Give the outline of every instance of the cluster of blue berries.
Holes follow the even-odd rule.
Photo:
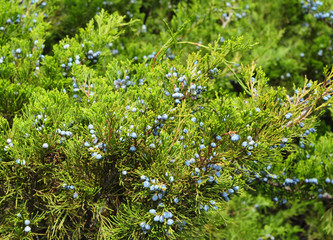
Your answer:
[[[95,52],[92,50],[90,50],[86,53],[87,59],[92,60],[93,63],[97,63],[99,57],[101,53],[100,51]]]
[[[29,226],[31,222],[29,221],[31,220],[26,219],[25,221],[24,219],[24,224],[25,226],[24,231],[27,233],[31,231],[31,227]],[[23,216],[19,213],[20,214],[15,215],[20,218],[21,217]]]
[[[271,165],[269,165],[265,168],[268,170],[263,170],[258,173],[247,171],[250,175],[254,175],[255,178],[261,182],[262,182],[275,186],[281,186],[286,188],[295,187],[299,184],[303,184],[302,183],[299,178],[294,177],[292,178],[285,178],[284,180],[280,185],[277,181],[276,183],[267,181],[270,179],[274,180],[278,180],[278,176],[274,174],[273,176],[269,171],[271,169]],[[313,184],[318,186],[320,185],[317,178],[307,178],[303,181],[307,184]],[[284,204],[288,201],[284,199],[283,198],[280,202],[278,198],[279,197],[275,197],[274,196],[273,201],[278,203],[280,204]],[[325,181],[326,184],[333,184],[333,180],[326,178]],[[323,198],[323,194],[321,194],[322,190],[323,189],[318,189],[319,196],[318,194],[319,199]],[[283,171],[282,175],[286,175],[285,171],[284,173]],[[249,180],[250,184],[253,180]]]
[[[166,193],[167,188],[165,184],[160,184],[158,179],[150,179],[144,175],[141,175],[140,179],[143,181],[143,187],[149,189],[153,194],[152,199],[155,203],[157,200],[161,200]],[[154,215],[153,220],[154,222],[161,223],[166,223],[166,225],[171,226],[173,225],[175,221],[174,221],[172,212],[168,211],[168,212],[165,211],[159,214],[157,212],[155,209],[150,209],[149,212],[150,214]],[[145,222],[142,222],[140,225],[144,233],[146,233],[150,230],[151,226]],[[165,173],[165,176],[169,177],[170,184],[174,182],[174,177],[169,174],[170,173]],[[158,207],[163,207],[165,206],[161,201],[158,205]],[[179,199],[178,198],[174,198],[174,203],[179,203]]]
[[[57,129],[57,133],[61,136],[60,140],[58,140],[58,144],[60,144],[65,141],[66,141],[66,138],[68,138],[72,137],[73,133],[70,131],[66,131],[59,129]]]
[[[149,60],[147,61],[154,59],[156,55],[156,52],[153,52],[147,56],[145,54],[143,57],[144,60]]]
[[[242,143],[242,147],[246,148],[249,151],[253,150],[255,146],[256,148],[258,144],[258,143],[255,142],[251,136],[248,136],[247,139],[247,141],[245,141]],[[249,155],[251,155],[251,152],[246,153]]]
[[[249,5],[247,4],[246,3],[245,10],[241,11],[242,9],[237,6],[236,9],[239,10],[235,12],[235,14],[236,20],[237,20],[241,19],[247,15],[245,11],[248,9],[249,9]],[[222,17],[225,20],[223,21],[227,21],[232,15],[231,13],[224,13],[223,12]],[[229,2],[226,2],[226,7],[231,8],[234,6]]]
[[[8,151],[9,148],[14,146],[11,139],[7,139],[6,142],[8,145],[5,145],[4,150],[5,152]]]
[[[79,97],[78,93],[80,90],[80,89],[84,92],[86,96],[91,97],[95,94],[94,93],[92,90],[94,87],[94,85],[92,83],[89,85],[85,83],[82,84],[81,88],[79,88],[79,87],[75,80],[75,77],[72,77],[73,85],[73,93],[74,91],[73,99],[78,99],[79,103],[82,99],[83,98]],[[66,93],[66,91],[64,88],[63,92]],[[90,102],[90,99],[88,99],[88,102]]]
[[[107,145],[101,142],[98,142],[98,138],[95,134],[94,126],[91,124],[89,124],[88,127],[89,132],[91,135],[92,139],[92,143],[96,145],[93,147],[91,146],[89,142],[86,141],[84,144],[85,147],[88,147],[91,152],[92,152],[91,155],[92,158],[97,158],[95,159],[99,160],[103,158],[102,152],[107,152]]]
[[[284,186],[288,186],[293,187],[297,185],[300,181],[299,179],[294,177],[293,179],[289,178],[286,178],[283,183],[282,185]]]
[[[154,219],[154,222],[164,223],[166,220],[167,225],[171,226],[172,224],[173,226],[174,220],[171,218],[173,218],[173,214],[170,212],[164,212],[160,215],[158,215],[154,209],[150,209],[150,211],[149,212],[154,215],[155,215],[153,221]]]
[[[163,115],[158,115],[154,121],[154,125],[152,133],[154,136],[158,136],[159,134],[159,133],[164,126],[164,122],[168,119],[168,115],[166,114],[161,114]],[[146,130],[150,130],[152,128],[148,125],[147,124]]]
[[[31,22],[31,20],[27,18],[25,14],[17,14],[6,19],[5,23],[8,25],[17,25],[21,24],[22,28],[22,32],[20,33],[25,34],[26,32],[26,28],[30,33],[36,26],[37,20],[38,12],[33,12],[32,11],[31,16],[34,16],[34,20],[33,18]],[[0,26],[0,31],[5,31],[6,28],[4,26]],[[46,3],[44,2],[43,1],[40,5],[40,7],[42,7],[46,6]],[[30,2],[32,6],[33,4],[38,2],[37,0],[33,0]],[[23,5],[22,3],[22,8],[26,11],[27,9],[27,5]],[[44,13],[44,17],[46,18],[49,16],[48,15]],[[24,1],[20,2],[23,3],[23,2]]]
[[[166,52],[167,58],[171,60],[174,60],[175,58],[175,56],[172,52],[170,48],[168,48]]]
[[[305,179],[305,183],[315,184],[318,185],[318,179],[316,178],[311,178],[309,179]]]
[[[148,233],[148,232],[151,228],[151,226],[145,222],[141,222],[140,225],[141,228],[144,234]]]
[[[284,79],[286,78],[284,77],[289,78],[291,77],[291,74],[289,73],[284,74],[286,75],[280,75],[282,76],[279,78]]]
[[[220,195],[227,203],[230,199],[230,196],[235,193],[239,191],[239,187],[237,186],[234,187],[229,189],[228,188],[227,192],[224,192],[220,193]]]
[[[154,194],[152,197],[153,202],[154,201],[161,200],[166,193],[167,188],[165,184],[158,184],[158,179],[150,179],[147,177],[143,175],[140,177],[142,178],[140,179],[144,181],[143,183],[143,187],[145,188],[149,188],[150,191],[155,193]]]
[[[218,75],[219,71],[219,69],[215,67],[215,68],[209,70],[210,78],[212,79],[216,76]]]
[[[130,82],[130,77],[131,76],[127,75],[122,79],[118,78],[119,79],[114,80],[113,84],[114,84],[115,89],[120,89],[120,88],[124,89],[132,85],[135,85],[135,82],[131,81]]]
[[[211,169],[216,177],[219,178],[221,176],[221,172],[219,172],[223,169],[222,168],[220,165],[212,164],[207,164],[207,169]],[[208,182],[211,183],[217,183],[217,182],[214,178],[213,176],[208,176]],[[206,169],[204,168],[203,170],[205,171]]]
[[[285,199],[281,199],[283,200],[279,201],[279,198],[275,196],[276,197],[272,198],[273,202],[275,202],[283,205],[287,203],[287,200]]]
[[[22,56],[21,57],[22,51],[20,48],[15,49],[17,50],[12,50],[12,54],[14,58],[21,58]]]
[[[311,14],[318,20],[325,20],[332,24],[333,22],[333,10],[332,10],[328,12],[319,11],[320,7],[323,6],[323,2],[319,1],[307,0],[306,1],[302,0],[301,2],[302,10],[303,8],[303,13],[306,14],[310,13]]]
[[[119,54],[119,50],[116,48],[111,49],[112,46],[113,48],[113,43],[109,43],[108,46],[109,49],[110,47],[110,51],[112,55],[116,55]],[[124,48],[124,47],[120,42],[120,46],[123,50]]]
[[[189,159],[191,160],[186,160],[185,163],[185,165],[189,167],[191,164],[195,163],[195,159],[193,158]]]
[[[204,205],[200,204],[199,207],[200,210],[202,210],[202,209],[207,212],[210,208],[209,209],[209,205]],[[218,210],[218,208],[215,204],[217,203],[213,200],[210,200],[210,204],[214,210]]]
[[[20,165],[24,166],[26,163],[27,162],[23,159],[24,160],[18,159],[17,158],[16,162],[19,166]]]
[[[44,115],[41,111],[40,114],[37,115],[34,121],[33,126],[35,126],[37,131],[43,131],[41,130],[45,129],[45,125],[43,124],[47,121],[47,117],[45,113]]]
[[[66,190],[73,190],[76,188],[72,185],[68,185],[65,183],[63,183],[62,188]],[[78,196],[78,193],[76,192],[73,193],[73,197],[75,200]]]
[[[61,68],[65,70],[66,71],[62,73],[63,76],[67,76],[67,71],[68,71],[72,68],[73,64],[73,58],[71,57],[69,57],[67,63],[67,65],[64,63],[61,64]],[[78,65],[82,62],[80,62],[80,57],[81,56],[77,55],[76,54],[74,63]],[[66,44],[64,47],[65,49]]]
[[[198,86],[196,84],[192,84],[188,89],[188,92],[191,96],[192,101],[193,100],[197,100],[197,99],[201,98],[201,93],[205,91],[206,91],[206,87]]]

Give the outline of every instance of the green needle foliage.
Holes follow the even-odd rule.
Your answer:
[[[0,33],[0,148],[0,236],[6,239],[182,239],[197,232],[198,223],[202,226],[210,215],[209,210],[229,211],[229,207],[237,208],[237,200],[249,196],[251,205],[257,198],[273,208],[269,198],[282,205],[288,200],[302,199],[309,202],[292,205],[289,212],[277,210],[283,219],[295,216],[301,207],[313,204],[326,213],[324,222],[331,223],[330,211],[326,211],[332,202],[332,164],[330,152],[332,135],[328,134],[318,141],[321,160],[311,155],[312,149],[308,141],[316,141],[315,126],[319,124],[319,118],[331,104],[333,70],[327,67],[317,80],[300,77],[302,68],[295,62],[283,62],[287,65],[294,64],[290,71],[299,77],[294,81],[274,88],[264,70],[271,68],[274,61],[269,57],[260,61],[268,61],[266,65],[255,60],[265,48],[256,46],[256,37],[245,37],[235,34],[239,24],[240,12],[245,2],[239,1],[236,7],[224,1],[213,1],[203,8],[200,1],[172,3],[168,1],[152,2],[131,1],[127,6],[121,1],[115,1],[114,6],[120,6],[119,11],[127,11],[127,18],[112,10],[109,2],[102,3],[109,12],[100,7],[100,1],[55,1],[0,1],[0,26],[4,26]],[[294,237],[303,229],[290,224],[281,229],[283,221],[267,220],[266,226],[273,228],[272,234],[285,238]],[[228,38],[222,41],[219,29],[225,29],[229,24],[233,27]],[[82,11],[88,6],[98,6],[98,11],[93,19],[87,19],[94,13]],[[324,236],[332,235],[332,227],[322,226]],[[328,31],[329,23],[324,23],[314,31]],[[233,234],[227,230],[216,237],[227,238]],[[271,233],[267,230],[252,233],[256,237]],[[256,10],[251,14],[252,18],[263,9],[254,3]],[[85,18],[70,25],[70,18]],[[248,222],[258,221],[259,215],[251,217]],[[277,41],[275,46],[281,54],[282,48]],[[316,67],[322,71],[325,61]],[[236,194],[240,196],[229,206]],[[198,15],[186,15],[187,10]],[[298,23],[296,15],[290,21]],[[220,13],[231,11],[226,17]],[[157,6],[149,11],[151,5]],[[243,220],[236,217],[235,222]]]

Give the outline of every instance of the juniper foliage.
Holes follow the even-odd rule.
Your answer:
[[[331,153],[324,147],[320,148],[320,141],[330,149],[331,134],[321,138],[318,144],[320,160],[311,154],[314,150],[307,141],[316,139],[314,126],[319,123],[318,118],[332,102],[332,70],[324,68],[323,78],[315,81],[300,77],[303,69],[293,60],[283,62],[286,66],[293,66],[291,73],[297,75],[292,91],[281,86],[273,87],[263,69],[269,69],[274,65],[273,59],[263,57],[263,68],[257,66],[252,60],[266,49],[255,45],[256,37],[244,37],[234,34],[239,25],[247,26],[243,15],[238,12],[247,6],[241,0],[237,8],[223,1],[217,1],[202,8],[199,1],[177,3],[176,10],[169,9],[169,1],[161,1],[153,12],[145,12],[150,5],[133,1],[127,7],[133,10],[126,17],[112,11],[109,3],[103,3],[109,12],[102,9],[83,28],[79,27],[94,13],[79,11],[83,1],[52,1],[48,2],[0,1],[1,8],[0,89],[0,146],[0,235],[6,239],[177,239],[184,238],[197,224],[205,221],[209,210],[224,211],[236,195],[243,197],[255,190],[281,204],[288,200],[317,198],[319,193],[321,211],[332,202],[332,171]],[[273,44],[279,53],[275,57],[291,49],[295,39],[290,38],[287,46],[281,46],[278,41]],[[69,32],[70,25],[54,27],[57,21],[67,23],[78,16],[86,16],[84,20],[73,22],[73,30]],[[234,25],[228,38],[222,41],[218,29],[225,29]],[[329,224],[323,227],[327,235],[332,234],[328,209],[325,220]],[[255,13],[263,11],[260,5],[253,4],[257,10],[251,16],[254,20],[265,21]],[[121,1],[114,3],[122,11],[130,11]],[[321,25],[314,31],[329,31],[327,24]],[[225,3],[227,15],[215,8]],[[289,227],[288,232],[291,236],[300,229]],[[100,1],[90,1],[88,5],[100,6]],[[290,20],[298,26],[300,20],[295,16]],[[298,10],[296,1],[293,8],[286,10],[292,12]],[[70,34],[57,42],[64,32]],[[68,6],[63,16],[59,11]],[[322,69],[324,61],[315,68]],[[169,16],[164,22],[160,16]],[[332,43],[323,41],[325,47]],[[268,71],[274,78],[277,74]],[[186,13],[195,12],[197,16]]]

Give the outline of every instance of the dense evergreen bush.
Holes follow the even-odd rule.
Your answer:
[[[0,236],[4,239],[239,239],[275,238],[288,239],[306,238],[328,239],[333,236],[332,200],[333,187],[332,142],[332,69],[332,2],[293,1],[125,1],[12,1],[0,0]]]

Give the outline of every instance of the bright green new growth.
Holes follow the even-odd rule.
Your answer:
[[[163,44],[153,59],[138,62],[123,54],[117,59],[110,49],[110,44],[124,38],[128,28],[135,25],[135,21],[125,22],[123,17],[102,11],[73,37],[68,37],[53,46],[53,53],[41,58],[47,23],[40,19],[29,35],[21,38],[17,31],[14,38],[1,39],[1,56],[5,56],[4,67],[0,69],[1,93],[0,178],[0,235],[10,239],[30,239],[39,236],[49,239],[181,239],[205,214],[204,205],[225,209],[228,204],[220,194],[237,185],[240,189],[238,193],[245,194],[245,190],[255,188],[263,194],[271,195],[276,191],[251,184],[255,174],[260,175],[267,165],[274,164],[273,170],[291,169],[296,155],[293,140],[303,137],[304,131],[310,129],[321,112],[332,100],[323,101],[323,97],[332,93],[332,71],[325,70],[325,81],[304,81],[304,87],[291,97],[283,87],[273,88],[267,84],[268,79],[263,70],[253,64],[242,66],[241,72],[236,72],[233,64],[239,54],[256,47],[239,36],[221,43],[218,37],[216,42],[207,45],[179,39],[188,29],[184,23],[174,34],[170,28],[171,39]],[[222,88],[227,74],[234,77],[243,91],[239,96]],[[149,209],[156,209],[157,216],[170,211],[173,215],[174,224],[156,222]],[[298,177],[308,178],[307,162],[299,161],[293,171]],[[330,174],[332,170],[329,160],[320,165],[310,158],[311,163],[316,166],[316,173],[322,174],[324,169]],[[159,185],[159,191],[144,187],[143,175],[149,178],[150,186]],[[255,144],[252,149],[241,146],[250,135]],[[32,231],[28,233],[24,232],[24,219],[30,219]],[[168,47],[174,47],[175,59],[168,59]],[[24,54],[19,58],[11,53],[19,47]],[[100,53],[89,60],[89,50]],[[141,222],[150,225],[150,229],[142,230]],[[69,58],[73,59],[71,68],[60,66],[69,63]],[[235,142],[230,139],[236,133],[241,139]],[[151,200],[159,192],[163,197],[155,201]],[[285,147],[281,146],[285,138],[289,139]],[[213,169],[213,165],[222,167],[220,171]],[[293,192],[294,196],[305,194],[301,192]],[[332,188],[328,185],[324,190],[329,192]],[[35,68],[36,61],[40,61],[39,68]],[[195,44],[199,49],[190,49]],[[287,195],[279,190],[277,194]],[[309,197],[315,197],[310,190]],[[168,117],[162,120],[164,113]],[[137,137],[130,137],[135,132]]]

